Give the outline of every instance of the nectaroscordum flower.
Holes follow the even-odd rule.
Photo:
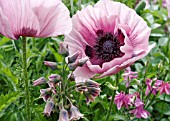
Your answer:
[[[69,54],[71,55],[78,51],[80,52],[79,57],[80,58],[88,57],[90,59],[81,67],[77,67],[74,73],[76,77],[82,77],[86,79],[92,77],[96,74],[102,74],[98,77],[108,76],[117,73],[121,70],[131,65],[136,61],[142,58],[147,55],[154,46],[154,44],[150,46],[148,44],[148,40],[150,33],[151,29],[147,25],[145,21],[138,15],[137,15],[135,11],[123,4],[118,2],[114,2],[110,0],[101,0],[96,3],[93,7],[90,5],[75,14],[72,19],[73,23],[73,28],[71,32],[65,39],[65,45],[68,45]]]
[[[0,0],[0,33],[5,36],[9,38],[17,40],[20,36],[35,37],[44,37],[55,36],[63,34],[67,34],[71,31],[72,27],[72,25],[71,20],[69,15],[69,11],[66,7],[60,0],[13,0]]]
[[[40,77],[40,78],[34,81],[33,84],[35,86],[45,84],[47,83],[45,78],[44,77]]]
[[[78,120],[85,115],[81,114],[78,108],[72,104],[71,103],[70,114],[70,121],[74,120]]]

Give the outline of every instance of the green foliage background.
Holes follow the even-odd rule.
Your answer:
[[[22,63],[21,56],[22,52],[21,45],[21,40],[14,41],[0,35],[0,121],[25,121],[25,107],[24,90],[22,76]],[[149,64],[147,74],[147,78],[157,78],[166,81],[170,81],[170,39],[170,19],[166,18],[168,13],[166,8],[162,7],[161,0],[156,4],[151,4],[150,8],[148,9],[138,11],[139,15],[145,19],[152,30],[151,35],[149,40],[151,44],[156,41],[157,45],[151,52],[148,56],[135,63],[131,68],[139,73],[139,79],[142,81],[145,70],[145,62],[149,59]],[[45,104],[42,99],[39,99],[40,91],[39,93],[40,87],[33,87],[32,82],[36,79],[43,76],[48,77],[52,73],[51,69],[50,69],[43,65],[43,61],[46,60],[58,62],[62,62],[62,57],[57,53],[59,46],[59,42],[64,40],[63,36],[55,38],[48,38],[44,39],[30,38],[28,42],[27,49],[27,53],[28,71],[30,84],[31,96],[31,105],[32,121],[56,121],[59,112],[53,113],[51,117],[46,117],[42,115],[44,108]],[[105,85],[106,81],[114,85],[115,78],[114,74],[113,76],[95,80],[101,84],[101,88],[102,92],[95,102],[86,105],[84,96],[83,96],[76,92],[74,92],[75,100],[78,104],[80,110],[85,116],[85,118],[79,120],[86,121],[104,121],[106,114],[106,112],[109,108],[109,102],[108,98],[112,95],[112,90]],[[150,118],[145,120],[151,121],[170,121],[170,95],[163,95],[161,96],[157,96],[153,104],[149,108],[148,110],[151,114]],[[78,0],[71,1],[67,0],[63,0],[64,4],[70,9],[71,16],[76,13],[76,11],[81,9],[90,4],[93,5],[98,1],[96,0],[81,0],[81,4]],[[112,109],[110,113],[111,115],[109,121],[118,120],[127,120],[123,113],[123,112],[116,113],[116,105],[114,104]],[[134,9],[138,0],[116,0],[123,3]],[[119,90],[125,90],[125,85],[121,73],[119,76],[121,81],[119,84]],[[134,83],[133,87],[131,91],[141,91]],[[145,119],[138,119],[134,118],[133,121],[139,120],[143,120]],[[158,64],[162,63],[159,69]],[[41,88],[47,88],[45,86]],[[57,71],[54,73],[58,73]],[[145,88],[146,86],[142,87]]]

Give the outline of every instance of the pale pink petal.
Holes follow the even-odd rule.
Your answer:
[[[101,75],[96,77],[96,78],[100,78],[106,76],[108,76],[114,74],[127,67],[133,64],[135,61],[140,59],[147,55],[154,46],[155,48],[155,43],[151,45],[150,45],[148,50],[147,51],[143,51],[140,55],[134,57],[126,61],[122,64],[121,65],[117,65],[105,72]]]
[[[71,31],[72,27],[72,23],[70,18],[69,16],[69,12],[68,10],[61,1],[62,0],[50,0],[50,2],[47,0],[16,0],[18,1],[12,0],[0,0],[0,16],[3,16],[1,23],[4,26],[9,29],[6,33],[3,26],[2,29],[0,33],[10,38],[17,39],[21,36],[36,37],[44,37],[55,36],[63,34],[67,34]],[[6,25],[6,21],[8,21],[8,26]],[[10,32],[10,37],[9,35]]]
[[[129,35],[129,39],[130,39],[134,47],[134,50],[141,49],[147,49],[149,34],[151,30],[147,25],[147,24],[139,15],[135,13],[135,11],[129,8],[125,5],[121,3],[117,2],[113,2],[110,0],[100,0],[95,6],[95,8],[99,8],[106,13],[107,13],[108,16],[113,15],[118,15],[119,19],[119,23],[123,25],[125,24],[126,25],[130,26],[131,30]],[[114,13],[113,11],[114,9]]]
[[[11,28],[8,23],[9,23],[9,22],[6,16],[4,15],[2,10],[0,6],[0,34],[2,34],[7,37],[14,39],[16,39],[13,34],[11,30]]]
[[[42,37],[55,36],[63,34],[67,34],[71,31],[72,27],[72,23],[69,15],[69,11],[63,3],[59,0],[35,0],[31,0],[31,5],[33,8],[33,10],[38,19],[40,23],[40,31],[37,36]]]
[[[80,77],[86,79],[88,79],[94,76],[96,74],[90,70],[87,66],[87,65],[82,66],[84,67],[80,67],[76,68],[76,71],[75,69],[74,74],[77,76],[75,77]]]

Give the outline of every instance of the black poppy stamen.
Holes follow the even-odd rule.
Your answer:
[[[94,46],[94,52],[98,59],[102,59],[104,62],[108,62],[114,59],[115,58],[119,58],[123,56],[124,54],[125,53],[121,52],[120,47],[124,45],[124,38],[123,34],[119,32],[118,35],[115,35],[110,32],[105,33],[101,30],[97,31],[98,38],[96,38],[96,44]]]

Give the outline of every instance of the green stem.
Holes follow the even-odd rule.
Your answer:
[[[150,102],[146,107],[145,109],[146,109],[152,104],[156,97],[155,95]]]
[[[25,85],[25,89],[26,103],[26,107],[27,121],[31,121],[30,106],[30,98],[29,89],[29,85],[27,73],[27,64],[26,49],[26,43],[27,45],[26,37],[24,37],[22,38],[23,50],[23,54],[22,52],[23,56],[23,78]]]
[[[147,72],[149,63],[149,59],[146,63],[145,74],[144,72],[144,77],[142,81],[141,92],[141,101],[143,98],[143,90],[142,92],[143,88],[143,85],[145,82]]]
[[[75,15],[74,14],[74,4],[73,6],[74,1],[72,0],[70,0],[71,10],[71,16]]]
[[[112,108],[114,98],[116,91],[116,90],[112,93],[112,97],[109,105],[109,110],[107,111],[106,120],[106,121],[110,120],[109,119]],[[119,80],[119,75],[117,73],[116,76],[115,86],[116,88]]]

